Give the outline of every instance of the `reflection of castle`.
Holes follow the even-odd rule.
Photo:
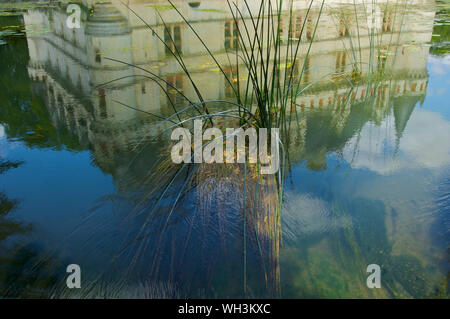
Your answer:
[[[148,70],[166,80],[192,100],[197,100],[194,90],[175,59],[168,54],[167,49],[139,18],[118,1],[113,0],[108,4],[95,4],[96,1],[82,0],[82,25],[81,29],[67,29],[65,8],[30,11],[25,16],[26,27],[38,30],[52,30],[48,33],[37,33],[28,37],[30,57],[29,74],[32,79],[45,82],[47,104],[56,123],[63,123],[79,137],[80,141],[94,152],[96,161],[103,169],[112,172],[116,166],[114,154],[126,151],[128,145],[144,136],[151,125],[152,117],[120,105],[117,101],[154,114],[170,114],[169,97],[177,104],[182,103],[175,95],[166,96],[163,89],[168,88],[166,83],[155,83],[141,68]],[[302,80],[304,84],[317,82],[313,89],[300,96],[297,102],[300,111],[320,108],[332,110],[328,125],[339,135],[347,126],[351,109],[345,99],[351,99],[354,105],[365,97],[373,95],[377,102],[364,119],[378,122],[390,111],[393,99],[406,96],[407,105],[394,106],[399,129],[403,129],[417,100],[423,99],[427,83],[426,65],[428,48],[420,44],[430,41],[434,12],[422,9],[408,11],[404,17],[394,14],[395,10],[384,2],[369,11],[358,5],[358,30],[354,12],[348,15],[343,1],[326,1],[326,9],[322,14],[309,59],[304,58],[318,15],[318,0],[305,22],[307,1],[294,1],[295,12],[292,18],[292,29],[289,31],[289,17],[284,15],[282,36],[298,38],[301,26],[305,23],[305,31],[302,35],[298,68],[305,64],[306,70]],[[175,11],[168,9],[166,1],[129,1],[130,8],[135,11],[165,40],[168,47],[178,49],[205,99],[225,99],[230,97],[230,89],[199,41]],[[226,49],[233,49],[237,43],[235,28],[226,0],[196,1],[175,1],[178,8],[189,21],[222,65],[230,65]],[[375,61],[375,66],[394,76],[392,80],[366,92],[365,86],[355,88],[348,97],[348,85],[338,76],[331,79],[327,74],[333,73],[351,76],[355,61],[362,61],[358,66],[362,77],[368,74],[369,61]],[[302,119],[302,130],[296,140],[301,145],[307,145],[308,115]],[[259,9],[259,0],[249,0],[251,11]],[[237,2],[246,17],[250,15],[242,2]],[[119,78],[124,78],[101,88],[97,86]],[[167,26],[166,32],[156,9],[161,13]],[[140,67],[136,68],[106,58],[119,60]],[[371,39],[375,39],[377,50],[371,50]],[[225,72],[234,75],[232,64]],[[431,3],[425,1],[407,1],[416,4]],[[351,47],[356,47],[356,57],[352,52]],[[373,30],[375,37],[367,35]],[[400,8],[406,4],[400,1]]]

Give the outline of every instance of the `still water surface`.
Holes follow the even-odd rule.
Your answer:
[[[137,149],[136,145],[158,124],[154,115],[165,117],[186,103],[176,94],[146,77],[143,69],[150,70],[191,98],[193,90],[183,71],[155,36],[130,10],[113,1],[108,5],[83,0],[81,29],[67,29],[65,4],[41,2],[1,5],[0,28],[0,296],[9,297],[251,297],[318,298],[448,298],[449,245],[450,101],[450,67],[448,6],[432,1],[412,1],[409,6],[379,1],[371,29],[361,25],[367,12],[362,0],[348,6],[329,1],[320,15],[317,4],[307,15],[307,1],[295,1],[292,31],[280,30],[286,38],[300,36],[296,28],[305,25],[299,59],[306,67],[300,85],[312,86],[297,99],[296,124],[287,147],[289,168],[286,174],[279,236],[264,230],[271,218],[254,229],[263,239],[263,249],[252,241],[251,231],[242,226],[242,175],[217,172],[215,168],[202,168],[193,185],[172,211],[170,200],[164,199],[156,212],[141,204],[153,201],[146,189],[159,182],[149,172],[162,154],[168,154],[170,141],[164,136]],[[163,35],[165,29],[155,11],[162,13],[169,31],[184,58],[205,99],[230,99],[233,94],[215,65],[181,18],[161,1],[130,1],[130,7]],[[235,49],[237,38],[227,4],[221,1],[175,1],[220,61],[226,61],[227,53]],[[386,75],[372,92],[361,85],[353,88],[338,75],[351,75],[354,62],[375,60]],[[82,267],[82,289],[75,291],[65,288],[65,266],[75,263]],[[382,268],[382,289],[366,288],[366,266],[377,263]],[[309,57],[305,55],[311,39],[311,30],[318,18],[319,22]],[[236,77],[234,62],[230,62],[226,73]],[[362,78],[371,72],[370,67],[361,65]],[[259,200],[270,202],[270,193]],[[358,11],[359,25],[352,17]]]

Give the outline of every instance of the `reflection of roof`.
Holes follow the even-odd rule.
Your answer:
[[[114,7],[105,5],[99,5],[95,7],[94,14],[88,18],[85,33],[89,35],[96,36],[105,36],[122,35],[131,33],[131,29],[129,27],[127,19]]]
[[[420,96],[410,95],[405,95],[394,98],[393,105],[393,109],[395,120],[395,125],[397,136],[400,139],[402,135],[417,103],[420,99]]]

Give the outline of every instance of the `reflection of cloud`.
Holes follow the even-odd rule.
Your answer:
[[[4,137],[5,135],[5,131],[4,126],[0,124],[0,139]]]
[[[367,125],[363,128],[357,148],[357,153],[352,162],[355,145],[357,138],[355,137],[344,150],[344,155],[347,161],[355,168],[366,168],[383,175],[390,174],[397,170],[405,168],[417,168],[421,167],[430,168],[438,168],[450,164],[450,123],[443,118],[440,114],[427,111],[418,110],[413,113],[408,123],[400,141],[398,154],[394,158],[394,151],[396,147],[396,136],[393,116],[389,117],[379,126]]]
[[[450,56],[447,55],[443,57],[437,57],[431,56],[429,57],[430,69],[431,72],[438,75],[443,75],[447,74],[450,68]]]
[[[333,212],[332,209],[328,203],[320,199],[307,194],[291,194],[293,193],[285,195],[282,218],[283,222],[283,238],[290,240],[294,240],[299,237],[308,236],[315,234],[323,234],[331,231],[337,228],[344,227],[351,225],[349,218],[339,217],[333,216]]]
[[[438,114],[431,112],[421,111],[413,114],[405,132],[405,135],[401,142],[401,150],[412,157],[418,163],[430,168],[437,168],[445,165],[450,162],[449,153],[450,155],[450,123]]]
[[[427,91],[427,96],[430,97],[438,97],[444,95],[446,93],[446,89],[445,88],[437,89],[429,88]]]

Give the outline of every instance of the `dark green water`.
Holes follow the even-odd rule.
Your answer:
[[[156,117],[135,109],[166,117],[173,113],[169,98],[179,107],[182,103],[174,93],[167,95],[139,69],[105,59],[110,57],[150,70],[191,97],[193,90],[179,66],[147,28],[129,12],[116,4],[103,7],[84,1],[81,29],[67,30],[65,7],[46,3],[3,6],[0,25],[0,297],[151,297],[258,297],[277,296],[288,298],[446,298],[449,264],[450,108],[450,71],[448,6],[432,1],[427,5],[394,8],[379,4],[379,28],[372,51],[387,61],[375,92],[365,91],[364,85],[352,89],[335,74],[350,74],[354,53],[349,46],[357,31],[368,33],[361,26],[347,25],[350,36],[342,35],[339,17],[352,14],[352,9],[329,5],[322,15],[302,85],[314,84],[298,100],[297,123],[288,145],[289,169],[286,177],[281,218],[281,242],[270,236],[265,239],[275,247],[270,252],[260,251],[243,228],[239,177],[200,175],[195,186],[186,193],[172,212],[170,199],[163,200],[155,212],[148,208],[152,200],[146,189],[160,180],[152,180],[151,166],[168,151],[169,143],[165,136],[136,150],[135,146],[157,125]],[[170,29],[206,99],[229,99],[230,89],[202,47],[172,11],[159,7],[169,22]],[[178,3],[220,59],[226,59],[226,48],[233,47],[233,32],[229,30],[230,20],[217,3],[192,8],[185,0]],[[82,268],[82,289],[73,291],[65,288],[66,266],[77,263]],[[382,268],[381,289],[368,289],[366,267],[376,263]],[[134,6],[163,34],[150,0]],[[370,36],[360,36],[362,60],[370,55]],[[305,13],[300,0],[297,14],[300,22]],[[276,267],[279,278],[268,271],[267,267]],[[104,87],[105,82],[132,75]],[[264,254],[275,256],[269,265]],[[176,186],[167,197],[177,197]],[[271,279],[277,283],[278,289],[270,286]],[[315,7],[311,17],[319,17]]]

